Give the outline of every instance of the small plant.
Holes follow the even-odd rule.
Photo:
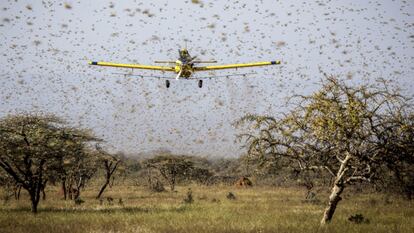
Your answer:
[[[202,195],[197,199],[202,200],[207,200],[208,199],[206,195]]]
[[[220,203],[220,200],[215,198],[213,198],[212,201],[214,203]]]
[[[356,215],[352,215],[347,219],[351,222],[358,224],[364,223],[368,224],[370,222],[369,219],[365,218],[362,214],[354,214]]]
[[[187,194],[183,201],[185,204],[190,204],[194,202],[192,192],[193,191],[189,188],[187,192]]]
[[[75,199],[74,200],[75,205],[80,205],[86,201],[83,200],[79,197],[78,197]]]
[[[392,197],[388,194],[389,195],[385,195],[383,199],[385,205],[386,204],[387,205],[392,204]]]
[[[305,198],[306,199],[301,202],[306,203],[308,203],[317,205],[321,204],[321,201],[316,197],[316,193],[312,192],[308,192]]]
[[[235,200],[236,198],[236,196],[231,192],[229,192],[226,196],[227,199],[231,200]]]
[[[376,199],[370,198],[368,202],[370,206],[375,207],[378,203],[378,201]]]
[[[305,199],[307,200],[311,200],[316,198],[316,193],[309,191],[308,191],[306,196]]]
[[[158,180],[154,181],[156,182],[150,183],[150,186],[149,187],[151,191],[156,192],[161,192],[165,191],[165,188],[163,184]]]
[[[107,197],[108,204],[111,205],[113,204],[114,199],[111,197]]]

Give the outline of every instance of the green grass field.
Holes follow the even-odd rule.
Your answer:
[[[322,203],[303,203],[305,190],[293,188],[257,187],[245,189],[228,186],[215,186],[211,187],[195,186],[178,187],[176,192],[152,193],[143,188],[132,186],[115,186],[103,195],[113,197],[113,203],[109,204],[106,198],[103,204],[94,198],[99,187],[92,187],[82,193],[82,198],[85,202],[81,205],[75,205],[73,201],[62,201],[56,187],[50,187],[47,192],[48,196],[46,201],[40,201],[38,215],[31,214],[29,209],[30,204],[24,191],[20,201],[11,200],[0,205],[0,232],[31,232],[35,233],[60,232],[72,233],[77,232],[327,232],[331,233],[338,232],[388,232],[392,233],[405,232],[409,233],[414,232],[414,209],[411,202],[400,199],[379,194],[353,194],[345,192],[335,215],[332,223],[325,227],[320,227],[319,223],[324,209],[328,193],[322,192],[317,197]],[[369,219],[370,223],[355,224],[348,221],[348,216],[359,213]],[[184,204],[183,200],[186,196],[187,190],[191,187],[195,201],[191,204]],[[236,196],[236,200],[230,200],[226,198],[227,192],[233,192]],[[118,203],[121,197],[123,203]]]

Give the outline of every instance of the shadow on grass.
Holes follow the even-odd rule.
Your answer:
[[[167,208],[155,208],[157,207],[152,208],[144,207],[131,207],[109,208],[38,208],[38,214],[41,213],[152,213],[173,212],[180,213],[190,209],[188,205],[182,205],[182,206]],[[0,213],[14,213],[12,212],[19,213],[26,212],[30,213],[31,209],[26,207],[20,207],[22,208],[6,209],[0,209]]]

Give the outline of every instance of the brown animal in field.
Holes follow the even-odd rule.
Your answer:
[[[236,182],[235,185],[238,187],[251,187],[253,184],[250,179],[247,179],[249,178],[242,176],[244,177],[240,177]]]

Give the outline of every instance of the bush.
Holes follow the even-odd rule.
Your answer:
[[[150,183],[149,187],[152,192],[161,192],[165,191],[165,188],[163,184],[158,180],[157,180],[154,182]]]
[[[368,224],[370,222],[369,219],[365,218],[362,214],[354,214],[356,215],[352,215],[347,219],[351,222],[358,224],[364,223]]]
[[[226,196],[227,199],[231,200],[235,200],[236,198],[236,196],[231,192],[229,192]]]
[[[74,201],[75,205],[80,205],[86,201],[83,200],[79,197],[77,197]]]
[[[193,203],[194,200],[193,199],[192,190],[189,188],[187,192],[187,194],[183,201],[185,204],[189,204]]]
[[[215,198],[213,198],[212,201],[214,203],[220,203],[220,200]]]

